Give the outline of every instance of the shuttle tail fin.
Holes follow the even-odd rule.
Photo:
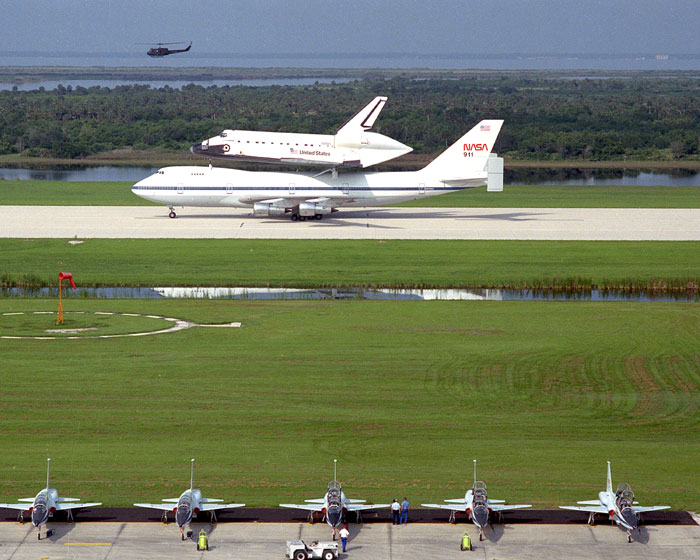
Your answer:
[[[467,179],[476,172],[486,172],[487,162],[504,121],[500,120],[483,120],[474,127],[424,168],[423,171],[429,172],[441,181],[458,183],[462,179]]]
[[[337,131],[336,136],[346,142],[350,140],[360,142],[362,132],[369,130],[374,124],[376,120],[383,108],[388,98],[383,96],[379,96],[374,98],[371,102],[358,112]]]

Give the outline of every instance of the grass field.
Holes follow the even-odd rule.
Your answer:
[[[476,188],[400,204],[399,206],[440,207],[539,207],[674,208],[700,208],[700,187],[688,187],[574,186],[560,186],[506,185],[502,193],[487,193],[485,188]],[[33,180],[1,180],[0,185],[0,205],[107,205],[126,206],[155,205],[132,194],[131,190],[132,182],[78,182]],[[241,209],[231,209],[231,212],[246,212]]]
[[[285,302],[74,300],[66,302],[66,311],[104,311],[153,314],[207,323],[243,321],[243,329],[190,329],[172,334],[130,339],[37,341],[33,340],[0,340],[2,363],[0,502],[34,495],[43,483],[46,456],[52,457],[52,482],[65,494],[118,506],[176,496],[187,486],[190,457],[198,458],[194,481],[210,496],[243,501],[250,505],[269,505],[322,496],[336,457],[339,476],[350,496],[379,501],[405,495],[414,503],[459,497],[471,482],[471,459],[479,459],[479,474],[489,485],[491,496],[547,507],[595,497],[605,483],[605,461],[611,459],[614,481],[629,481],[641,502],[694,510],[700,506],[699,429],[700,419],[700,306],[694,304],[439,302]],[[0,312],[55,310],[56,301],[0,299]],[[0,315],[2,332],[11,316]],[[53,328],[54,318],[46,315],[47,328]]]
[[[57,261],[62,260],[64,270],[71,271],[80,285],[127,286],[283,286],[287,287],[360,286],[417,287],[569,287],[574,289],[594,286],[616,288],[622,287],[643,288],[669,286],[680,289],[700,284],[700,242],[423,241],[305,240],[115,240],[94,239],[72,246],[66,240],[44,239],[1,239],[0,284],[48,285],[57,283]]]

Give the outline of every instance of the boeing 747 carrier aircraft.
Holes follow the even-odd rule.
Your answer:
[[[341,174],[331,170],[317,174],[264,172],[193,166],[167,167],[133,185],[132,192],[144,199],[169,206],[171,219],[176,217],[174,207],[227,207],[252,208],[255,216],[272,216],[289,214],[292,220],[320,219],[344,207],[380,206],[437,195],[474,187],[488,185],[488,191],[501,191],[503,184],[503,159],[489,156],[502,126],[503,120],[483,120],[424,168],[414,172],[353,172]]]

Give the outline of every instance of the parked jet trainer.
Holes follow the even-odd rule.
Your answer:
[[[174,206],[253,208],[255,216],[269,216],[290,214],[292,220],[320,219],[342,207],[380,206],[437,195],[469,188],[488,185],[488,191],[501,191],[503,183],[503,159],[489,156],[502,126],[503,120],[483,120],[424,168],[414,172],[354,172],[339,174],[331,170],[317,174],[264,172],[193,166],[167,167],[135,184],[132,188],[133,193],[147,200],[168,205],[171,219],[176,217]]]
[[[299,165],[319,165],[331,168],[363,168],[390,160],[410,152],[412,148],[381,134],[369,132],[386,102],[388,97],[376,97],[337,131],[336,135],[306,134],[236,130],[224,130],[218,135],[191,147],[192,153],[209,157],[216,157],[239,161]]]
[[[32,524],[37,528],[37,538],[41,541],[41,529],[57,511],[66,511],[68,520],[72,522],[73,518],[72,509],[88,508],[101,505],[101,503],[77,503],[80,499],[72,498],[60,497],[56,489],[49,487],[49,481],[50,459],[47,459],[47,475],[46,488],[42,490],[33,498],[21,498],[17,504],[5,503],[0,503],[0,508],[6,508],[18,510],[20,511],[18,519],[22,523],[24,519],[24,511],[28,510],[31,515]],[[54,529],[46,531],[46,537],[52,536]]]
[[[642,513],[669,509],[669,506],[639,506],[638,502],[634,501],[634,494],[629,484],[625,483],[620,483],[615,493],[613,493],[611,475],[610,461],[607,461],[607,470],[606,490],[599,492],[597,500],[578,501],[579,506],[560,506],[560,508],[569,510],[589,512],[588,524],[593,525],[596,514],[608,515],[610,520],[627,531],[628,543],[632,543],[632,531],[639,531],[640,518]]]
[[[322,514],[323,518],[333,531],[332,537],[335,541],[340,527],[344,522],[346,514],[350,511],[357,514],[357,522],[361,524],[361,512],[365,510],[388,508],[391,504],[376,504],[366,505],[366,500],[348,499],[342,489],[341,485],[337,480],[337,459],[334,459],[334,479],[328,483],[328,490],[323,498],[307,499],[305,504],[280,504],[281,507],[299,509],[309,511],[308,523],[313,523],[315,515]]]
[[[449,522],[454,524],[457,512],[465,512],[477,528],[479,533],[479,541],[483,540],[485,528],[489,525],[492,514],[496,514],[499,518],[506,511],[533,507],[529,504],[503,505],[506,501],[487,498],[487,492],[485,483],[476,479],[476,460],[474,460],[474,482],[472,488],[467,491],[464,498],[450,499],[446,499],[444,504],[420,504],[424,507],[436,508],[450,510]]]
[[[163,499],[163,504],[141,503],[133,504],[138,507],[157,509],[163,511],[162,518],[163,522],[167,522],[167,513],[172,510],[181,535],[181,540],[185,540],[185,527],[201,512],[209,512],[213,524],[216,520],[216,510],[238,508],[246,505],[242,503],[221,504],[224,500],[220,499],[204,498],[200,489],[193,488],[193,479],[194,457],[191,461],[191,475],[190,488],[184,491],[179,498],[171,498]]]

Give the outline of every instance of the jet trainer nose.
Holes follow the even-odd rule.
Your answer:
[[[327,509],[326,515],[328,522],[331,526],[336,527],[341,523],[342,519],[342,508],[337,505],[330,505]]]
[[[472,516],[475,522],[481,527],[485,527],[488,523],[489,516],[489,512],[487,507],[482,505],[477,505],[472,512]]]
[[[634,530],[638,530],[638,518],[635,512],[629,507],[622,509],[621,514],[625,522]]]

